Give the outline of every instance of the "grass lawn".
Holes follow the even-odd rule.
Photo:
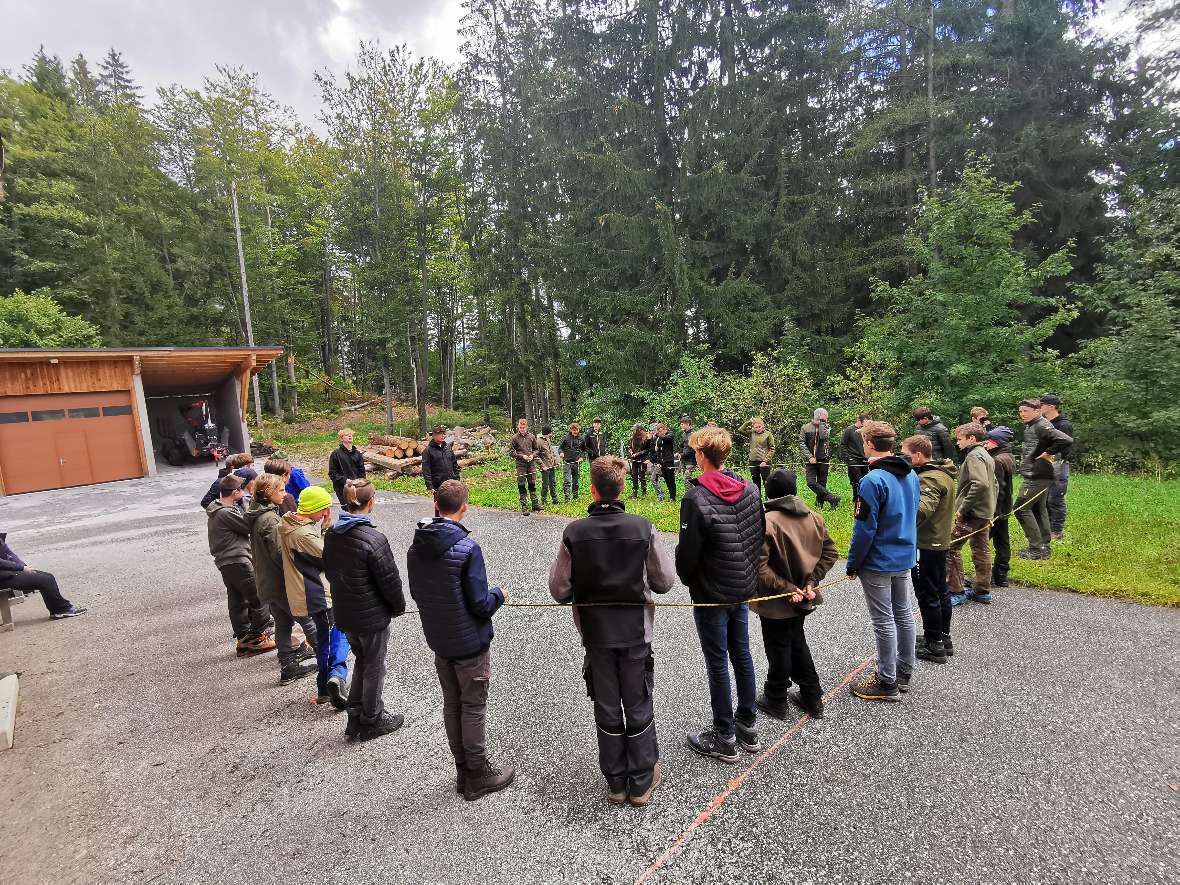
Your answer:
[[[1013,556],[1011,580],[1024,585],[1068,590],[1159,605],[1180,606],[1180,512],[1174,502],[1180,498],[1180,482],[1096,474],[1074,474],[1070,479],[1069,512],[1065,541],[1054,543],[1052,560],[1032,563]],[[512,463],[506,458],[464,470],[474,505],[514,510],[520,507]],[[323,463],[335,442],[335,422],[321,432],[275,422],[267,426],[261,436],[282,445],[294,459]],[[845,499],[837,512],[822,512],[835,542],[844,553],[851,537],[850,491],[846,472],[834,472],[830,488]],[[657,502],[649,489],[649,498],[626,502],[629,511],[649,518],[660,530],[675,533],[679,527],[678,505]],[[571,517],[583,516],[588,502],[588,470],[583,466],[581,502],[548,506],[546,510]],[[377,481],[378,488],[425,496],[422,478]],[[1024,534],[1013,516],[1010,528],[1014,551],[1024,545]],[[359,431],[383,432],[385,424],[359,420],[353,427]],[[805,500],[811,500],[800,474],[800,484]]]

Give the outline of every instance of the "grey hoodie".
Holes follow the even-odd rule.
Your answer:
[[[250,527],[241,508],[233,505],[226,506],[219,499],[212,502],[206,509],[208,516],[208,539],[210,552],[218,568],[233,564],[244,564],[252,567],[252,559],[250,547]]]

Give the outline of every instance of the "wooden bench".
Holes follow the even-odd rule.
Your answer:
[[[14,588],[0,588],[0,633],[11,631],[15,628],[11,611],[12,604],[25,602],[29,594]]]

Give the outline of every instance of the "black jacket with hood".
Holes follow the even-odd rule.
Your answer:
[[[441,445],[432,439],[423,454],[422,459],[422,475],[428,491],[436,490],[444,481],[460,479],[460,472],[456,456],[450,443],[444,441]]]
[[[407,556],[408,577],[411,595],[418,605],[424,634],[429,647],[440,657],[451,660],[467,659],[486,652],[493,638],[492,616],[504,603],[503,591],[497,586],[489,589],[482,551],[462,524],[444,516],[420,521]]]
[[[344,633],[362,634],[379,632],[388,627],[391,618],[405,613],[405,602],[401,579],[392,550],[385,535],[372,524],[368,517],[344,512],[325,534],[323,556],[324,569],[332,589],[333,608],[336,626]]]
[[[758,570],[765,524],[760,494],[754,485],[728,470],[705,473],[690,482],[681,504],[681,531],[675,557],[677,575],[687,587],[694,602],[740,603],[756,595],[759,581]]]

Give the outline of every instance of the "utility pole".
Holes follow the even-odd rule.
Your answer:
[[[249,299],[246,269],[241,233],[237,196],[236,181],[231,180],[230,185],[234,225],[241,280],[241,288],[244,312],[247,341],[247,345],[252,348],[255,344],[253,335],[251,311]],[[262,416],[259,382],[256,372],[251,379],[253,390],[255,421],[256,426],[261,426]]]

